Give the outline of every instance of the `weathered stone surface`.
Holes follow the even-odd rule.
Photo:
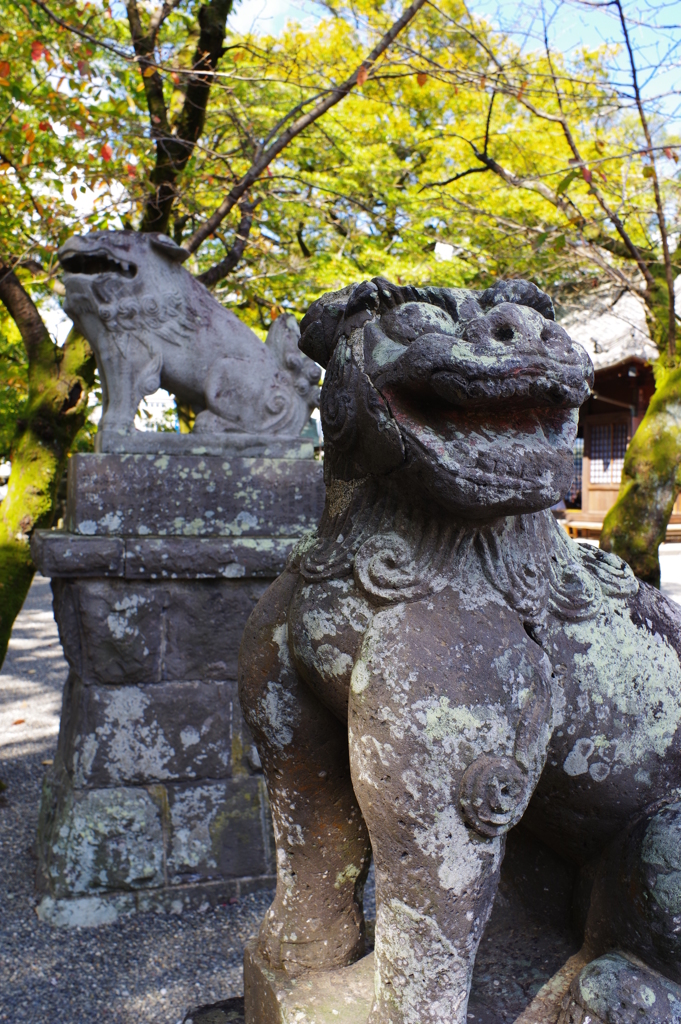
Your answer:
[[[156,431],[136,431],[129,433],[99,429],[95,438],[95,451],[99,453],[167,455],[184,455],[260,458],[295,459],[312,459],[314,455],[314,443],[306,438],[298,437],[269,437],[264,434],[239,433],[231,431],[223,434],[190,433],[186,434]]]
[[[164,601],[162,592],[144,583],[131,585],[121,580],[86,580],[69,581],[55,580],[53,584],[55,614],[65,655],[70,666],[85,682],[124,683],[161,681],[161,623]]]
[[[77,523],[88,522],[80,508],[102,507],[101,496],[106,494],[112,517],[88,534],[41,530],[32,543],[38,566],[52,575],[55,611],[70,672],[65,691],[57,756],[45,785],[38,842],[40,887],[45,894],[40,912],[44,919],[63,926],[104,923],[122,914],[155,907],[169,909],[168,895],[228,885],[230,896],[272,884],[274,866],[271,824],[259,755],[235,697],[238,650],[245,621],[272,579],[282,569],[304,526],[310,524],[321,493],[321,464],[311,460],[300,473],[291,463],[237,459],[236,475],[229,459],[160,457],[74,456],[70,463],[72,509]],[[148,509],[158,510],[187,479],[192,481],[189,503],[207,496],[203,522],[168,536],[145,534]],[[219,535],[211,521],[209,499],[220,509],[220,493],[229,497],[239,536]],[[120,498],[127,502],[121,523],[115,521]],[[96,488],[105,485],[94,497],[80,485]],[[292,480],[299,493],[287,501]],[[167,469],[167,491],[158,483]]]
[[[299,330],[294,316],[281,315],[271,326],[265,344],[181,265],[188,253],[163,234],[97,231],[85,236],[72,236],[59,251],[66,292],[65,310],[93,347],[103,387],[102,435],[124,444],[126,435],[149,445],[148,435],[134,431],[134,417],[141,399],[163,386],[182,402],[200,410],[193,433],[209,437],[230,432],[298,437],[317,402],[319,369],[297,349]]]
[[[612,952],[593,961],[582,968],[570,987],[570,991],[564,999],[556,1024],[628,1024],[639,1024],[640,1020],[652,1024],[681,1024],[681,987],[645,965],[618,952]]]
[[[148,784],[157,782],[225,778],[232,774],[232,708],[238,699],[234,683],[196,681],[163,683],[140,686],[85,686],[72,674],[66,690],[62,715],[69,724],[68,737],[64,735],[64,762],[76,789]]]
[[[250,879],[253,888],[266,884],[274,872],[274,856],[270,836],[271,826],[263,777],[249,776],[192,783],[156,783],[143,787],[119,786],[103,789],[76,790],[64,783],[65,770],[58,760],[46,779],[42,800],[39,841],[42,851],[40,886],[54,899],[119,891],[153,890],[203,882],[233,879]]]
[[[56,530],[39,530],[32,533],[31,552],[35,565],[42,574],[54,578],[105,577],[124,577],[137,580],[193,579],[212,578],[236,579],[248,577],[275,578],[283,569],[296,542],[295,538],[267,537],[221,538],[187,537],[107,538],[76,535]]]
[[[120,576],[124,575],[125,557],[125,541],[120,538],[92,537],[84,544],[82,538],[62,531],[38,530],[31,535],[31,552],[35,565],[42,574],[49,577],[60,576]]]
[[[126,540],[125,575],[129,579],[214,578],[237,579],[251,577],[272,579],[282,571],[296,542],[293,538],[248,537],[231,539],[213,538],[168,537]]]
[[[216,881],[204,880],[198,883],[151,889],[142,889],[131,892],[123,891],[104,892],[93,896],[58,898],[44,895],[35,909],[40,920],[57,927],[95,927],[113,923],[120,918],[140,913],[156,912],[177,915],[206,906],[215,907],[259,889],[273,887],[275,877],[271,876],[250,877]]]
[[[365,949],[362,890],[371,853],[376,867],[375,989],[366,1024],[467,1024],[470,983],[479,944],[496,896],[507,833],[519,823],[569,860],[580,881],[575,905],[588,957],[589,991],[572,989],[569,1024],[628,1021],[677,992],[681,980],[680,897],[681,615],[659,593],[636,580],[628,566],[611,554],[570,542],[547,511],[570,483],[577,408],[589,393],[593,372],[586,354],[554,323],[550,299],[525,281],[500,282],[486,291],[398,287],[377,278],[322,298],[302,322],[301,347],[327,366],[321,401],[325,446],[326,507],[315,535],[305,539],[251,616],[242,641],[239,682],[242,707],[257,746],[269,788],[277,847],[277,894],[257,937],[257,954],[263,970],[320,993],[320,971],[342,976]],[[613,948],[621,948],[664,976],[662,988],[632,989],[601,962]],[[267,1004],[245,1005],[249,1021],[284,1020],[277,995]]]
[[[59,784],[54,774],[46,783],[43,801],[43,836],[49,849],[49,856],[43,862],[44,881],[54,898],[96,893],[108,890],[132,890],[144,887],[161,887],[164,883],[163,857],[164,842],[161,806],[145,789],[128,787],[83,791],[59,787],[57,808],[50,809],[51,789]]]
[[[274,851],[270,847],[269,811],[263,777],[256,776],[228,780],[221,784],[209,783],[167,787],[170,825],[170,838],[167,861],[168,881],[173,884],[205,878],[271,875],[274,869]]]
[[[249,579],[236,580],[210,580],[201,585],[180,582],[168,586],[169,599],[165,613],[167,621],[166,644],[161,661],[162,679],[236,679],[238,667],[238,650],[244,626],[252,609],[267,588],[269,581]]]
[[[374,993],[374,955],[370,954],[354,964],[334,971],[322,971],[298,978],[292,978],[282,971],[273,970],[257,950],[257,940],[251,940],[247,945],[244,958],[245,1024],[366,1024],[372,1005]]]
[[[299,537],[316,524],[323,508],[322,467],[314,460],[252,459],[237,457],[219,457],[92,454],[75,454],[70,461],[66,527],[71,532],[87,536],[229,536]]]
[[[589,959],[588,955],[583,951],[570,957],[564,965],[538,992],[530,1004],[515,1020],[514,1024],[557,1024],[558,1019],[561,1014],[563,1001],[574,978],[586,964]]]
[[[85,683],[130,684],[179,680],[236,678],[238,647],[245,622],[268,584],[257,579],[185,581],[167,581],[162,588],[150,581],[94,580],[54,581],[55,611],[67,661]]]

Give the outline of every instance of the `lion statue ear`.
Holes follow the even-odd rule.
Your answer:
[[[172,261],[180,263],[184,262],[190,255],[185,249],[178,245],[168,236],[164,234],[151,234],[150,239],[151,247]]]
[[[349,297],[356,286],[350,285],[341,290],[324,294],[310,306],[300,324],[301,337],[298,346],[303,353],[326,369],[335,348],[337,340],[337,330],[344,317]]]
[[[522,279],[510,279],[496,282],[494,286],[479,294],[479,301],[484,310],[488,310],[501,303],[511,303],[528,306],[536,310],[549,320],[555,320],[555,312],[551,298],[534,284]]]

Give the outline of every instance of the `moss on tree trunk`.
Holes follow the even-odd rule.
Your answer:
[[[648,266],[655,282],[646,295],[646,317],[651,338],[656,343],[660,356],[654,367],[656,390],[626,453],[618,499],[605,518],[600,542],[603,549],[614,552],[627,561],[637,576],[658,588],[660,584],[659,545],[665,540],[666,530],[676,497],[681,486],[681,369],[676,356],[668,351],[674,344],[669,335],[669,296],[663,264],[651,261]]]
[[[0,505],[0,666],[4,658],[13,623],[26,597],[34,572],[29,546],[32,529],[52,526],[58,485],[66,466],[69,451],[87,416],[88,393],[94,379],[95,363],[90,347],[80,335],[72,331],[64,347],[60,348],[52,341],[32,300],[14,274],[0,266],[0,297],[17,323],[27,351],[29,367],[29,391],[25,409],[17,424],[11,452],[12,469],[6,497]]]
[[[615,552],[627,561],[637,576],[656,587],[660,585],[659,545],[664,541],[667,526],[681,482],[681,370],[658,367],[656,391],[626,453],[621,485],[617,501],[606,516],[601,537],[601,548]]]

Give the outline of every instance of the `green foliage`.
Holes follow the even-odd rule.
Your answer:
[[[550,64],[544,54],[519,54],[508,41],[496,39],[483,22],[469,17],[458,0],[449,0],[437,10],[427,6],[363,85],[287,147],[253,189],[260,201],[244,261],[217,293],[254,325],[264,329],[281,308],[301,314],[313,298],[359,277],[381,273],[395,280],[484,287],[495,277],[524,275],[553,292],[569,287],[587,291],[595,277],[616,276],[631,262],[598,199],[597,192],[621,214],[636,245],[649,247],[654,206],[653,184],[645,175],[640,125],[622,109],[606,70],[606,49],[581,53],[571,66],[558,56]],[[181,242],[245,171],[258,146],[288,109],[350,73],[364,55],[366,45],[346,14],[306,30],[292,23],[278,36],[229,40],[209,108],[203,144],[196,152],[182,181],[175,209],[175,238]],[[239,215],[235,210],[230,223],[203,246],[189,266],[202,272],[231,248]],[[390,16],[383,6],[365,2],[358,10],[376,36]],[[668,205],[678,202],[673,163],[662,183]],[[584,164],[578,167],[558,116],[566,118]],[[490,74],[489,50],[496,52],[504,73]],[[508,172],[505,178],[484,165],[477,151]],[[560,81],[560,102],[551,85],[553,72]]]
[[[12,468],[7,494],[0,505],[0,664],[4,656],[14,618],[20,609],[34,573],[28,542],[32,529],[52,526],[56,494],[73,443],[87,416],[88,391],[94,381],[94,361],[88,343],[73,331],[62,350],[56,349],[46,330],[29,365],[28,393],[12,441]]]
[[[449,0],[437,9],[427,5],[362,86],[290,144],[251,191],[260,200],[245,257],[217,294],[263,330],[281,308],[301,313],[323,290],[339,287],[360,276],[382,273],[396,280],[485,286],[494,276],[526,275],[548,288],[585,287],[606,261],[616,265],[620,255],[593,247],[601,235],[615,236],[594,194],[596,186],[619,211],[638,245],[649,245],[653,187],[641,155],[640,126],[620,108],[606,70],[606,50],[583,51],[571,65],[558,56],[550,66],[544,54],[523,54],[467,13],[460,0]],[[11,27],[0,39],[0,60],[10,63],[9,85],[0,88],[0,123],[7,123],[7,151],[13,165],[0,172],[0,237],[11,240],[14,258],[39,258],[47,273],[30,281],[34,294],[55,279],[54,248],[80,224],[77,202],[83,189],[95,197],[87,228],[140,224],[155,162],[155,127],[146,105],[146,85],[138,64],[55,26],[39,7],[0,1]],[[228,35],[213,85],[202,139],[179,178],[170,229],[178,242],[186,239],[247,169],[259,146],[292,108],[348,76],[365,56],[368,36],[376,39],[395,15],[392,5],[366,1],[309,29],[291,22],[277,37]],[[162,24],[154,61],[172,129],[180,117],[197,36],[197,4],[186,1],[178,5]],[[58,16],[124,53],[131,53],[129,28],[122,7],[69,1],[58,5]],[[238,209],[190,261],[191,270],[203,272],[230,251],[240,214]],[[578,168],[556,116],[561,111],[550,82],[553,70],[561,82],[561,104],[586,165]],[[513,176],[511,184],[484,167],[474,152],[483,153],[491,96],[495,92],[486,153]],[[494,52],[502,71],[495,71],[486,51]],[[451,259],[442,259],[442,244],[452,247]]]
[[[82,223],[77,200],[90,189],[98,196],[89,226],[106,224],[112,199],[111,189],[120,171],[106,149],[118,132],[118,110],[110,94],[111,68],[87,43],[53,23],[37,5],[0,0],[0,23],[5,27],[0,36],[0,84],[0,234],[4,256],[29,267],[37,276],[36,287],[48,285],[55,268],[55,249]],[[78,4],[64,2],[59,4],[60,17],[78,22]]]

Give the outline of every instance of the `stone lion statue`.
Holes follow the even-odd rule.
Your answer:
[[[65,311],[94,349],[102,385],[103,413],[100,428],[122,434],[133,432],[134,419],[141,399],[163,387],[197,411],[194,433],[239,432],[295,437],[301,433],[318,401],[319,368],[298,350],[299,330],[294,316],[279,316],[273,323],[264,346],[256,335],[181,266],[188,254],[164,234],[98,231],[70,238],[57,254],[64,271]]]
[[[518,822],[579,867],[586,910],[582,956],[547,1021],[577,1024],[681,1021],[681,615],[659,592],[636,579],[619,557],[570,541],[547,510],[569,489],[578,406],[589,396],[594,374],[588,356],[555,322],[550,298],[525,281],[500,282],[486,291],[398,287],[379,277],[319,299],[302,320],[301,350],[327,368],[320,401],[325,447],[326,507],[317,531],[300,544],[284,573],[261,599],[246,627],[240,657],[241,702],[266,774],[274,817],[278,870],[277,895],[259,931],[258,954],[267,967],[294,976],[349,966],[364,954],[363,888],[372,853],[376,875],[375,994],[368,1024],[467,1024],[467,998],[478,945],[495,897],[507,834]]]

